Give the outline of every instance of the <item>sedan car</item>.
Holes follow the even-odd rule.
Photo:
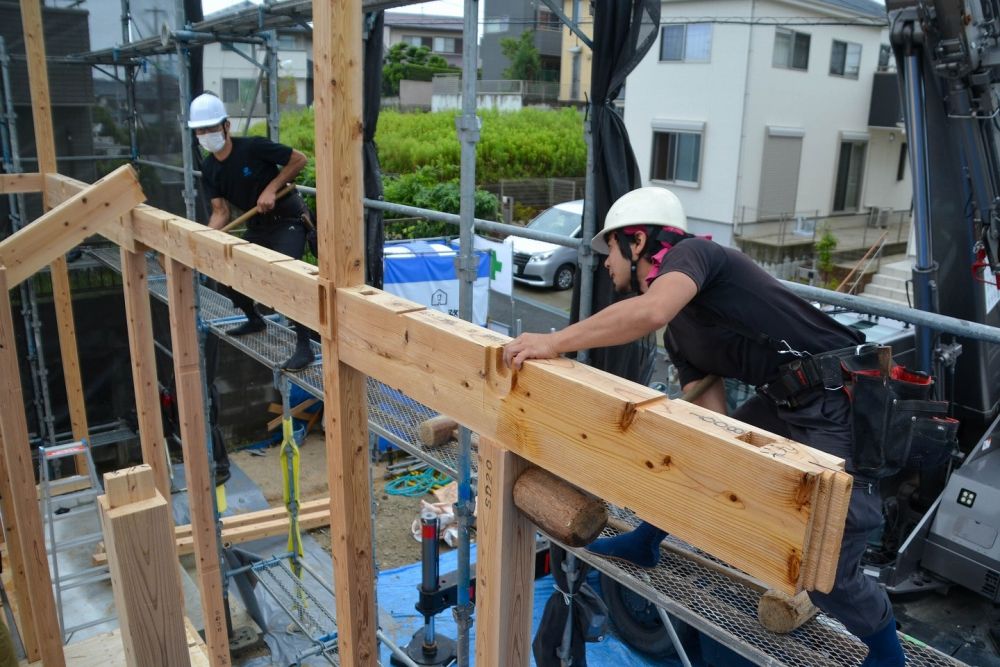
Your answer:
[[[578,250],[574,247],[569,247],[512,235],[507,240],[513,245],[514,280],[531,285],[565,290],[573,287],[578,261]],[[527,229],[561,235],[573,238],[580,238],[582,230],[583,199],[558,204],[544,211],[527,224]]]

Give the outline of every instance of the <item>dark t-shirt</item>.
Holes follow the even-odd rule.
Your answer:
[[[273,142],[263,137],[232,137],[232,152],[222,161],[217,160],[213,154],[209,154],[204,160],[202,168],[202,181],[206,196],[210,199],[223,198],[244,212],[255,206],[260,193],[280,172],[279,165],[287,165],[293,150],[288,146]],[[299,197],[292,195],[277,201],[273,215],[295,217],[299,214]]]
[[[691,278],[698,287],[698,293],[670,323],[664,337],[664,343],[683,385],[710,374],[737,379],[758,386],[777,379],[780,365],[793,360],[792,356],[779,354],[773,347],[743,335],[749,332],[762,333],[777,341],[786,341],[793,350],[815,354],[863,343],[864,335],[844,326],[794,294],[739,251],[704,239],[692,238],[679,243],[666,254],[659,273],[680,272]],[[727,321],[744,333],[739,333],[726,326]]]

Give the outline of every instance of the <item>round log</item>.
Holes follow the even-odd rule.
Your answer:
[[[513,503],[545,533],[560,542],[572,547],[580,547],[590,543],[600,535],[609,520],[604,502],[540,468],[531,468],[522,473],[513,486]]]
[[[458,423],[452,418],[443,415],[439,415],[421,422],[418,428],[418,435],[421,442],[424,446],[431,447],[439,446],[448,442],[454,437],[455,432],[458,427]]]
[[[794,596],[790,596],[777,590],[768,590],[761,596],[758,606],[758,619],[761,625],[772,632],[783,634],[791,632],[799,627],[818,613],[818,609],[811,603],[807,593],[803,591]]]

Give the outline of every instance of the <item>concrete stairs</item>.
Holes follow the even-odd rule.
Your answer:
[[[911,271],[913,263],[913,258],[886,258],[891,261],[884,261],[879,270],[865,287],[862,296],[879,298],[907,305],[913,298],[908,299],[908,293],[912,295],[912,288],[908,289],[908,282],[912,276]]]

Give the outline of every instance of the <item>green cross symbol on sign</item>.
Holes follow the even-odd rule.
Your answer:
[[[496,254],[494,250],[490,250],[490,273],[491,281],[496,280],[498,273],[502,271],[503,267],[503,263],[498,260]]]

